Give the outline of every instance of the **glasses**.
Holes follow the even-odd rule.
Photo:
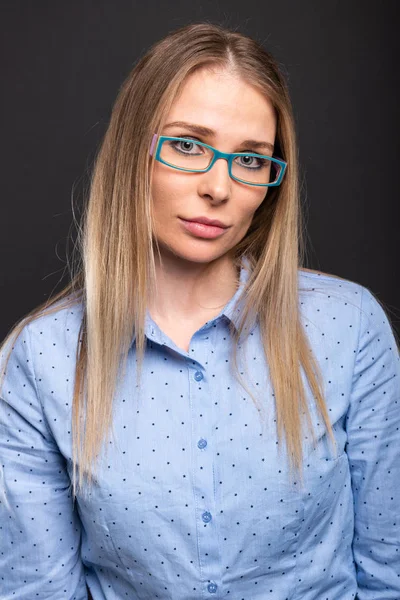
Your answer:
[[[287,165],[287,163],[280,158],[248,152],[236,153],[224,153],[206,144],[190,138],[162,136],[154,133],[150,149],[150,155],[153,155],[157,138],[158,142],[154,159],[166,165],[177,170],[189,172],[206,172],[210,170],[218,158],[227,159],[230,178],[249,185],[269,187],[277,186],[281,184]]]

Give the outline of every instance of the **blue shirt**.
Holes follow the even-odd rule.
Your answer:
[[[298,270],[301,315],[310,343],[323,371],[326,403],[338,445],[338,456],[331,453],[323,421],[317,415],[310,392],[306,387],[318,443],[315,448],[304,438],[304,486],[289,483],[285,455],[278,453],[274,399],[263,354],[258,323],[243,341],[250,383],[266,409],[264,426],[253,401],[230,374],[229,320],[237,318],[232,308],[249,273],[242,266],[240,288],[218,316],[201,327],[191,338],[189,353],[182,350],[146,315],[147,348],[141,389],[135,383],[135,342],[131,346],[126,374],[115,397],[113,428],[115,432],[102,456],[98,477],[90,496],[71,501],[71,410],[77,338],[82,316],[80,305],[43,316],[25,328],[12,351],[0,407],[0,596],[2,600],[87,599],[87,586],[94,600],[168,600],[354,600],[399,600],[400,594],[400,359],[390,324],[376,299],[363,285]]]

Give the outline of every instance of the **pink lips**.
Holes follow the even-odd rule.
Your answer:
[[[194,217],[196,218],[189,219],[185,219],[185,220],[193,222],[201,223],[207,225],[215,226],[223,228],[229,227],[225,225],[225,224],[218,220],[213,220],[209,219],[206,217]]]
[[[197,237],[208,239],[213,239],[218,237],[222,235],[227,231],[229,227],[216,220],[212,220],[200,217],[195,220],[190,220],[180,219],[183,226],[186,230],[193,234]]]

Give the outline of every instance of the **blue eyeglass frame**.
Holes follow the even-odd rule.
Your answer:
[[[150,155],[153,156],[155,145],[158,137],[157,150],[154,159],[172,168],[183,171],[188,172],[204,173],[210,170],[216,161],[220,158],[227,160],[228,164],[228,169],[230,177],[235,180],[248,185],[263,187],[275,187],[280,185],[287,167],[287,163],[280,158],[248,152],[238,153],[227,153],[220,151],[209,145],[194,139],[181,137],[160,136],[154,133],[150,148]],[[194,170],[178,167],[163,160],[160,155],[163,142],[168,140],[179,141],[188,141],[207,148],[213,151],[214,155],[212,160],[206,169],[199,170]],[[278,164],[279,168],[278,178],[275,182],[265,184],[251,183],[233,176],[232,171],[232,161],[239,156],[250,156],[266,158]]]

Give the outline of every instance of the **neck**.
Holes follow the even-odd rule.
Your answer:
[[[238,272],[231,257],[226,255],[210,263],[194,263],[169,255],[161,255],[161,262],[157,256],[156,265],[156,277],[157,289],[149,303],[149,311],[153,319],[175,322],[177,318],[181,320],[195,320],[204,318],[207,320],[218,313],[232,297],[237,289]]]

